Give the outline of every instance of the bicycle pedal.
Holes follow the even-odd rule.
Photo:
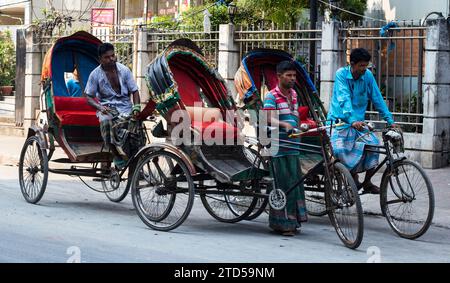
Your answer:
[[[93,178],[92,181],[95,182],[102,182],[108,180],[104,178]]]

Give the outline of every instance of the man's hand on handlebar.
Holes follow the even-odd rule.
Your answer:
[[[108,114],[110,112],[110,108],[106,106],[101,106],[100,111],[102,114]]]
[[[367,124],[361,121],[357,121],[352,123],[352,127],[359,131],[361,131],[366,125]]]

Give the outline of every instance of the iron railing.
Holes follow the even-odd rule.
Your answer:
[[[171,43],[177,39],[184,38],[189,38],[198,45],[207,61],[213,66],[217,68],[218,66],[219,37],[219,31],[215,30],[208,32],[201,31],[194,29],[183,29],[173,30],[149,28],[147,32],[148,32],[147,39],[148,37],[148,50],[153,50],[153,56],[159,54],[165,50]],[[150,58],[151,60],[154,58]]]
[[[311,29],[305,24],[299,24],[295,26],[284,25],[280,25],[273,23],[263,22],[253,25],[240,26],[236,32],[236,36],[235,40],[239,45],[240,58],[243,58],[247,52],[257,49],[262,48],[276,49],[283,50],[291,54],[295,58],[304,64],[312,76],[315,84],[318,85],[320,74],[319,66],[321,51],[321,28]],[[315,43],[315,66],[311,66],[310,53],[311,43]]]
[[[92,30],[92,34],[104,42],[108,42],[114,45],[115,49],[115,53],[118,61],[133,70],[133,46],[135,42],[136,38],[136,34],[133,28],[128,26],[126,27],[116,26],[113,28],[106,27],[104,28],[96,28]]]

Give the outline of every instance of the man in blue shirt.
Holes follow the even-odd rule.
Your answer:
[[[105,43],[99,46],[98,51],[101,64],[91,72],[85,89],[88,99],[88,103],[97,109],[97,116],[100,122],[100,128],[102,136],[105,142],[105,147],[111,150],[114,156],[114,163],[118,168],[122,168],[126,163],[112,143],[112,137],[111,133],[113,116],[123,113],[136,115],[141,111],[139,91],[136,83],[129,68],[117,62],[113,45],[109,43]],[[131,103],[130,94],[133,98],[133,104]],[[94,98],[98,98],[98,103]]]
[[[74,97],[81,97],[82,95],[82,90],[80,85],[78,73],[77,68],[75,68],[72,74],[73,74],[73,78],[69,79],[67,82],[67,87],[69,94],[69,96]]]
[[[379,193],[379,188],[373,184],[370,180],[378,163],[379,153],[365,152],[364,149],[365,145],[379,145],[378,138],[372,133],[367,134],[368,129],[365,126],[365,115],[369,100],[387,123],[388,126],[395,126],[393,118],[384,101],[373,74],[367,69],[371,56],[368,51],[362,48],[357,48],[351,51],[350,60],[350,66],[342,67],[336,72],[336,76],[330,108],[327,119],[333,121],[340,120],[346,124],[333,130],[331,136],[331,141],[333,149],[333,153],[351,172],[359,188],[363,187],[365,192],[374,193]],[[364,182],[359,184],[358,173],[366,171],[366,176]]]

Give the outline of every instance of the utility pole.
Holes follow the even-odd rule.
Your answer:
[[[313,76],[312,80],[315,82],[316,62],[316,44],[315,40],[311,40],[310,43],[309,54],[310,72],[312,72]],[[317,4],[317,0],[310,0],[310,29],[313,30],[317,29],[318,8]],[[315,38],[316,35],[314,31],[310,33],[310,38]]]
[[[144,23],[143,23],[145,27],[147,25],[148,17],[148,0],[144,0],[144,13],[143,17]]]

